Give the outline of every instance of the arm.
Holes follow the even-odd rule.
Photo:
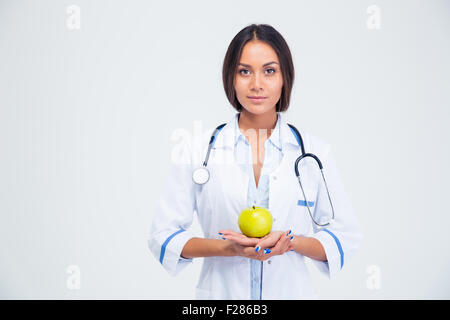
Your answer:
[[[321,243],[317,239],[310,237],[295,235],[291,242],[291,248],[296,252],[303,255],[315,260],[324,261],[328,261],[326,256],[325,251]]]
[[[249,246],[248,252],[251,253],[251,257],[263,261],[275,255],[280,255],[290,250],[291,250],[315,260],[327,262],[327,259],[324,248],[320,242],[320,241],[312,237],[299,236],[292,235],[290,230],[284,232],[282,231],[274,231],[262,238],[248,238],[245,236],[231,230],[221,230],[223,237],[243,246]],[[265,253],[265,249],[269,249],[269,252]]]
[[[313,259],[313,263],[317,266],[319,270],[330,278],[343,268],[345,262],[351,258],[359,248],[362,238],[362,234],[349,197],[346,191],[338,171],[336,162],[330,148],[328,148],[328,152],[321,156],[324,173],[330,193],[336,215],[333,223],[324,228],[318,228],[313,224],[314,234],[304,235],[319,241],[325,252],[326,261]],[[319,188],[317,196],[315,212],[318,216],[327,215],[331,215],[331,209],[325,187],[323,183],[319,183]]]
[[[187,241],[181,253],[181,258],[188,259],[199,257],[222,256],[239,256],[256,259],[261,256],[259,254],[255,249],[255,245],[258,243],[259,239],[253,238],[249,238],[241,234],[235,236],[225,233],[226,231],[222,230],[222,236],[224,240],[196,238],[192,238]]]
[[[164,184],[156,204],[156,208],[148,240],[148,246],[153,255],[170,275],[174,276],[192,262],[192,259],[183,259],[180,254],[184,246],[194,235],[188,230],[193,221],[193,215],[196,208],[195,188],[192,178],[192,168],[191,163],[190,148],[185,141],[172,158],[172,162],[167,179]]]
[[[187,241],[181,253],[181,256],[186,259],[198,257],[224,256],[235,256],[236,253],[229,241],[227,241],[216,239],[210,239],[198,238],[194,237]]]

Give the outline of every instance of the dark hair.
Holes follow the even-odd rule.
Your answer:
[[[294,67],[290,50],[285,40],[280,33],[271,26],[266,24],[251,24],[240,31],[232,40],[225,55],[222,72],[223,83],[226,95],[229,101],[238,112],[242,111],[242,106],[237,99],[234,86],[235,73],[237,69],[243,48],[248,41],[253,40],[259,40],[265,42],[271,46],[277,54],[279,59],[283,82],[282,92],[279,100],[276,105],[276,111],[281,112],[285,111],[289,108],[290,97],[294,80]]]

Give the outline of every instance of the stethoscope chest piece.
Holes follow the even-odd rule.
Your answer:
[[[209,180],[210,176],[209,170],[205,167],[203,166],[198,168],[193,171],[192,180],[193,178],[194,183],[201,185],[205,184]]]

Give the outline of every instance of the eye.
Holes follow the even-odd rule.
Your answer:
[[[265,70],[268,71],[273,71],[268,73],[271,74],[272,74],[276,72],[276,70],[272,68],[268,68],[268,69]]]
[[[243,71],[248,72],[248,70],[246,69],[240,69],[239,72],[240,74],[247,75],[244,73],[242,73]]]

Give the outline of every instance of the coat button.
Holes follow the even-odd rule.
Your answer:
[[[271,260],[268,260],[268,264],[271,264]]]

